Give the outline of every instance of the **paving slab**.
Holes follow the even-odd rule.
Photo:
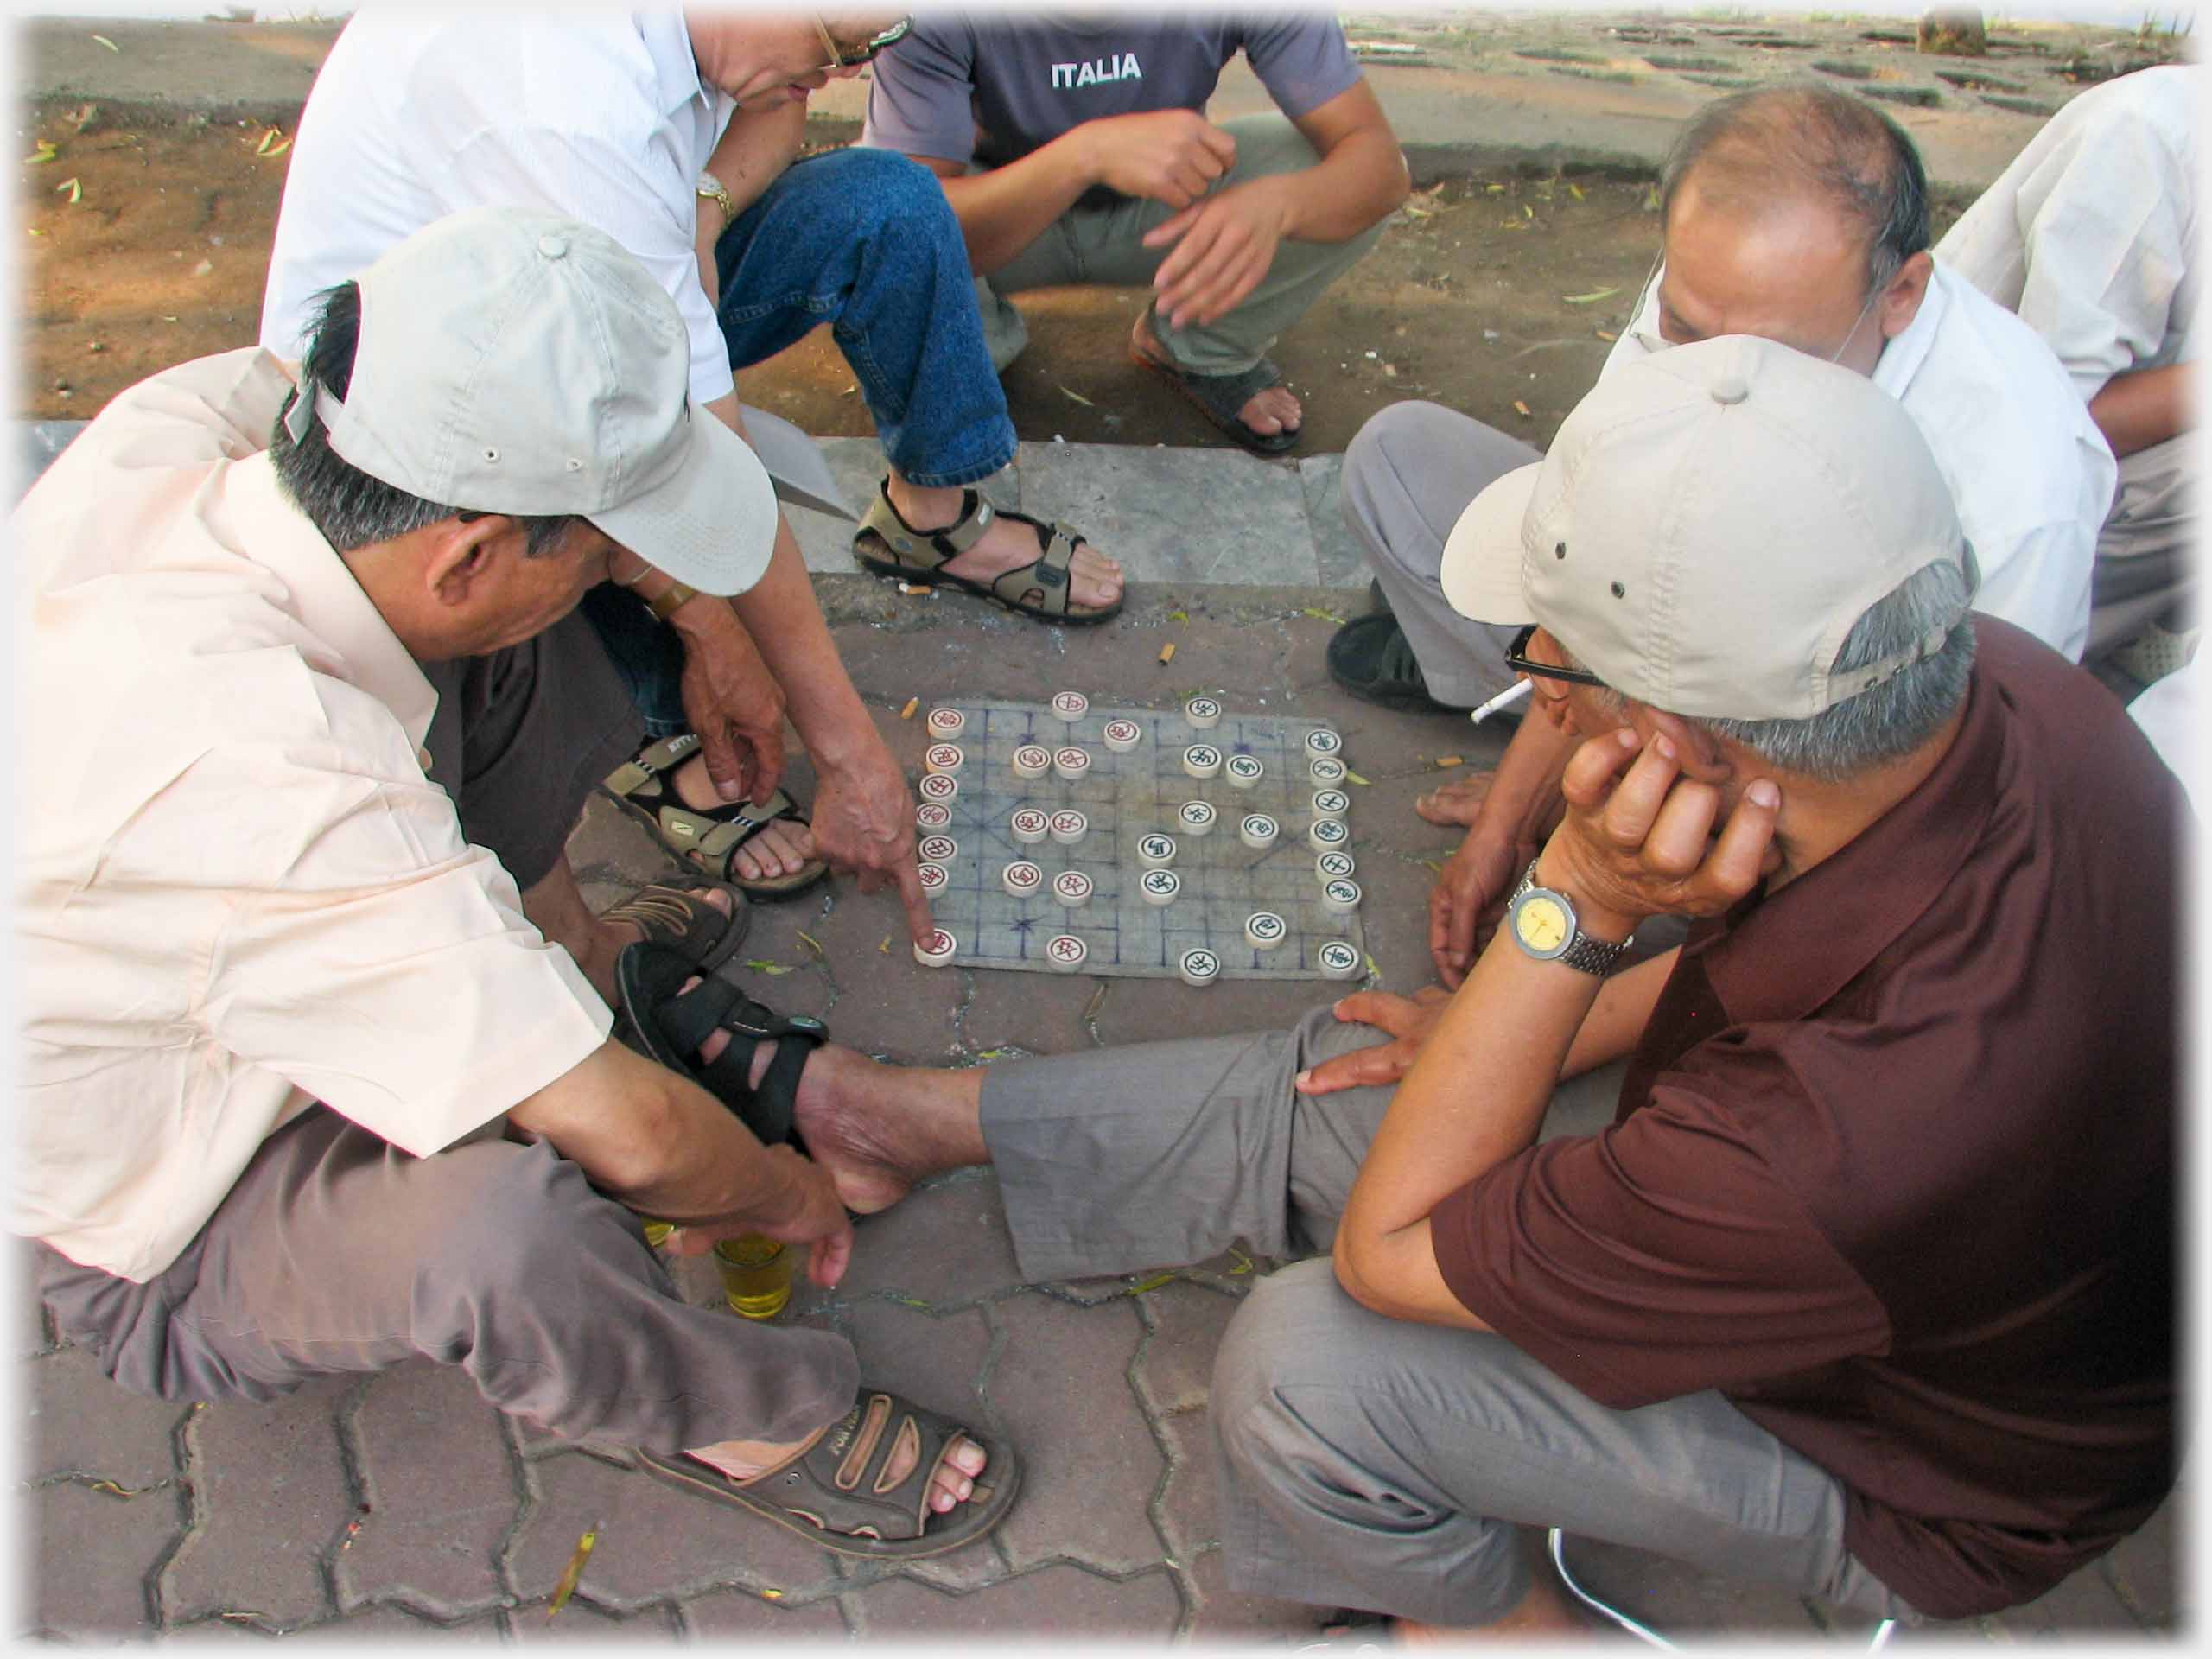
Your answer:
[[[1213,1358],[1224,1332],[1240,1305],[1241,1298],[1179,1280],[1135,1298],[1150,1332],[1137,1361],[1136,1378],[1153,1412],[1159,1417],[1203,1408],[1209,1397]]]
[[[1184,1633],[1193,1644],[1253,1644],[1269,1649],[1313,1640],[1325,1611],[1303,1603],[1236,1590],[1229,1585],[1225,1558],[1218,1548],[1205,1550],[1187,1564],[1182,1579],[1195,1605]]]
[[[158,1567],[175,1548],[188,1523],[185,1500],[175,1489],[163,1489],[134,1500],[120,1500],[74,1482],[64,1481],[17,1491],[10,1502],[16,1535],[32,1548],[10,1636],[22,1631],[69,1637],[145,1637],[157,1630],[149,1586]]]
[[[951,1595],[905,1579],[880,1584],[855,1594],[857,1635],[926,1641],[1002,1637],[1018,1632],[1026,1643],[1056,1637],[1163,1641],[1174,1632],[1181,1616],[1181,1602],[1171,1575],[1159,1569],[1121,1581],[1070,1565],[1052,1565],[968,1595]]]
[[[581,1599],[571,1599],[556,1614],[544,1605],[517,1609],[507,1617],[504,1628],[507,1644],[525,1649],[587,1644],[594,1653],[634,1643],[665,1644],[674,1640],[677,1633],[677,1611],[671,1605],[654,1605],[627,1617],[618,1616]]]
[[[995,1297],[1021,1281],[1012,1250],[997,1184],[983,1168],[937,1177],[889,1210],[869,1217],[856,1230],[855,1259],[836,1293],[847,1301],[883,1297],[906,1306],[899,1311],[943,1312]]]
[[[783,1645],[846,1641],[847,1632],[842,1612],[833,1601],[792,1609],[755,1594],[735,1591],[721,1591],[694,1597],[682,1603],[678,1610],[679,1634],[690,1639]]]
[[[1173,1467],[1156,1505],[1159,1529],[1166,1544],[1170,1560],[1188,1572],[1204,1550],[1218,1550],[1220,1537],[1214,1439],[1204,1406],[1156,1417],[1155,1425],[1169,1449]]]
[[[442,1649],[448,1648],[497,1647],[504,1643],[503,1629],[499,1615],[490,1613],[451,1622],[422,1618],[400,1606],[368,1606],[315,1627],[306,1633],[316,1644],[394,1643],[416,1644],[434,1643]]]
[[[175,1438],[190,1408],[129,1393],[107,1380],[86,1350],[70,1348],[50,1352],[17,1369],[33,1432],[23,1446],[20,1471],[24,1479],[41,1481],[71,1476],[84,1483],[106,1481],[135,1491],[173,1482],[177,1473]]]

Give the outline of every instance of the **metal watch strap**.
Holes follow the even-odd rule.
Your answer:
[[[736,216],[734,201],[727,187],[711,175],[702,172],[696,180],[696,193],[700,198],[715,202],[721,211],[723,229],[727,229]]]
[[[1566,950],[1551,959],[1583,972],[1602,977],[1609,975],[1634,942],[1634,934],[1618,943],[1599,940],[1583,932],[1578,915],[1575,924],[1575,935]],[[1540,886],[1537,878],[1538,860],[1532,860],[1522,880],[1507,900],[1508,912],[1522,894]]]

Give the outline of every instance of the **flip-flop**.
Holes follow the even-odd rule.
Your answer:
[[[1007,1515],[1020,1486],[1022,1465],[1005,1445],[886,1391],[863,1387],[854,1408],[803,1453],[742,1484],[683,1453],[664,1454],[638,1448],[638,1463],[658,1479],[773,1522],[836,1554],[867,1559],[914,1560],[949,1553],[988,1535]],[[963,1436],[982,1447],[988,1462],[971,1497],[943,1515],[929,1508],[930,1481],[956,1439]],[[914,1465],[903,1479],[887,1484],[882,1473],[902,1443],[915,1446]]]
[[[744,801],[711,809],[690,809],[677,797],[671,774],[700,747],[696,734],[683,733],[652,743],[602,781],[599,789],[673,850],[714,878],[730,883],[756,903],[774,903],[796,897],[822,880],[830,872],[825,860],[811,859],[797,872],[775,877],[746,878],[733,870],[737,852],[776,821],[808,822],[803,810],[785,791],[778,789],[762,806]]]
[[[748,931],[753,914],[741,890],[734,884],[701,879],[652,884],[641,888],[601,915],[601,922],[628,922],[639,927],[645,942],[662,945],[679,954],[700,973],[709,973],[733,956]],[[734,903],[727,915],[702,896],[718,889],[728,892]]]
[[[1281,369],[1264,355],[1251,369],[1230,374],[1201,374],[1184,369],[1169,357],[1141,316],[1129,340],[1130,360],[1160,376],[1214,425],[1249,451],[1263,457],[1281,456],[1296,446],[1303,435],[1303,426],[1262,435],[1242,420],[1242,408],[1257,393],[1283,382]]]
[[[1081,606],[1072,600],[1071,567],[1075,550],[1085,539],[1073,526],[997,507],[973,488],[963,492],[961,514],[951,524],[934,531],[918,530],[906,523],[889,499],[886,478],[854,537],[855,560],[871,573],[916,585],[950,587],[992,601],[1018,613],[1061,625],[1088,626],[1105,621],[1122,612],[1121,598],[1104,607]],[[949,572],[942,567],[976,544],[998,518],[1031,526],[1040,547],[1039,556],[987,582]]]

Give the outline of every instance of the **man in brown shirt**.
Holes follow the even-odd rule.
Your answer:
[[[2177,786],[2123,712],[2056,654],[2005,621],[1968,614],[1980,575],[1942,478],[1909,416],[1862,378],[1769,341],[1730,335],[1624,365],[1569,416],[1549,457],[1485,491],[1454,531],[1444,581],[1463,611],[1529,623],[1515,654],[1543,715],[1583,741],[1565,774],[1568,815],[1529,868],[1508,920],[1451,998],[1355,995],[1286,1033],[1154,1046],[906,1080],[895,1117],[857,1097],[815,1101],[808,1136],[849,1202],[880,1206],[926,1167],[992,1160],[1024,1274],[1041,1280],[1203,1258],[1242,1236],[1271,1255],[1332,1249],[1262,1281],[1224,1339],[1212,1396],[1227,1567],[1237,1588],[1390,1612],[1404,1630],[1564,1628],[1566,1605],[1518,1556],[1515,1525],[1560,1526],[1891,1617],[1959,1618],[2034,1598],[2145,1520],[2172,1482]],[[1630,1055],[1616,1122],[1601,1134],[1535,1142],[1557,1081]],[[1699,918],[1682,948],[1607,977],[1631,931],[1659,914]]]

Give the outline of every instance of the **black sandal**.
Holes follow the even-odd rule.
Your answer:
[[[699,973],[695,965],[665,945],[641,943],[625,947],[617,958],[616,976],[622,1010],[645,1055],[713,1093],[766,1145],[788,1144],[804,1155],[809,1151],[794,1122],[794,1107],[801,1074],[813,1050],[830,1039],[826,1026],[810,1016],[780,1016],[726,981],[708,976],[687,993],[678,988]],[[775,1052],[756,1090],[749,1082],[755,1041],[773,1040]],[[713,1062],[702,1065],[695,1058],[700,1047],[717,1029],[732,1033],[734,1039]]]
[[[1244,423],[1241,410],[1256,394],[1284,382],[1281,369],[1264,355],[1252,368],[1236,373],[1205,374],[1185,370],[1169,357],[1141,316],[1128,346],[1132,362],[1158,375],[1215,426],[1251,453],[1267,458],[1279,457],[1296,446],[1304,434],[1302,426],[1263,435]]]

